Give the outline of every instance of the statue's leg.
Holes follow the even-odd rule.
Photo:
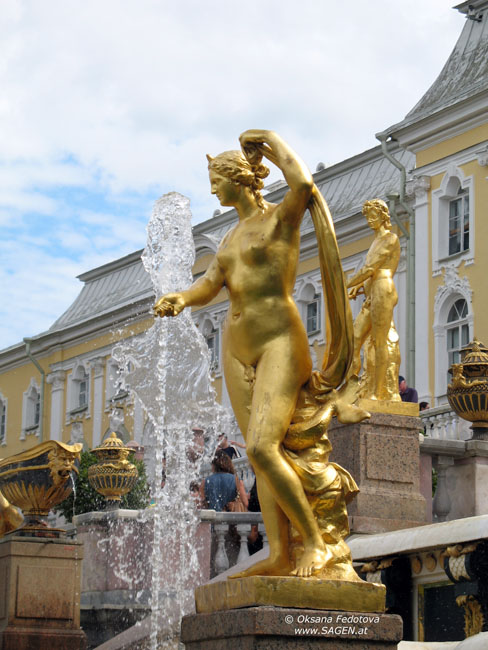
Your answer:
[[[224,347],[223,363],[224,367],[224,374],[226,385],[233,411],[242,434],[247,443],[246,438],[251,409],[252,395],[252,388],[246,366],[237,359]]]
[[[396,290],[393,281],[387,278],[378,279],[374,282],[371,293],[371,330],[375,351],[375,387],[374,391],[377,399],[387,399],[389,394],[387,388],[387,374],[389,358],[388,336],[392,321],[394,307],[398,300]]]
[[[291,569],[289,562],[288,547],[288,520],[271,493],[266,481],[259,477],[259,473],[256,474],[257,484],[260,505],[270,545],[270,557],[272,570],[268,561],[254,565],[248,570],[234,575],[231,577],[243,577],[251,575],[288,575]],[[249,372],[246,366],[232,356],[228,351],[224,351],[224,370],[227,388],[234,413],[243,436],[247,441],[247,434],[251,412],[252,392],[249,380]]]
[[[353,359],[349,373],[349,376],[354,375],[359,375],[361,368],[361,349],[371,330],[371,325],[370,310],[365,302],[354,322],[354,350]]]
[[[302,537],[304,550],[293,573],[305,577],[321,570],[330,558],[330,553],[326,548],[300,479],[285,459],[282,449],[282,443],[292,418],[300,389],[310,375],[311,363],[308,356],[297,353],[288,337],[281,337],[270,343],[258,362],[247,439],[247,453],[255,470],[258,480],[261,507],[270,545],[270,556],[268,566],[263,562],[260,570],[271,575],[280,574],[284,568],[285,553],[284,538],[288,546],[288,533],[287,520],[291,521]]]

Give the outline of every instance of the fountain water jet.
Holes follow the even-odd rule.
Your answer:
[[[144,333],[122,342],[112,352],[121,369],[121,381],[141,402],[151,424],[150,440],[143,441],[153,452],[153,476],[149,477],[154,487],[155,508],[147,511],[153,520],[152,562],[151,631],[151,647],[177,647],[175,638],[182,615],[193,610],[193,589],[198,582],[199,568],[195,538],[199,518],[190,490],[190,482],[199,477],[204,454],[194,450],[193,426],[216,432],[229,431],[232,416],[216,400],[210,377],[210,354],[204,338],[193,322],[190,310],[186,310],[177,317],[170,319],[156,319],[152,327]],[[186,288],[191,284],[195,252],[191,229],[191,214],[188,198],[173,192],[165,195],[156,202],[147,228],[148,238],[142,259],[145,268],[150,275],[156,296]],[[165,483],[161,482],[164,463]]]

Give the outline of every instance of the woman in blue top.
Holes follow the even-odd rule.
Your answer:
[[[208,508],[220,512],[225,510],[226,505],[237,497],[237,487],[238,485],[240,498],[247,509],[248,503],[248,498],[242,481],[236,478],[235,471],[232,461],[226,453],[222,450],[218,449],[212,462],[212,474],[203,480],[200,488],[202,500],[206,503]]]

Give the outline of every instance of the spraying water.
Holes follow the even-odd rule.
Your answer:
[[[202,450],[195,448],[193,427],[198,426],[207,431],[229,431],[231,416],[216,400],[210,380],[210,356],[206,341],[193,322],[190,310],[186,309],[175,318],[155,319],[153,326],[143,334],[124,341],[114,349],[113,354],[121,369],[126,384],[141,402],[150,422],[151,440],[145,440],[146,449],[151,449],[154,473],[150,480],[154,487],[155,507],[146,511],[153,520],[152,548],[146,550],[152,554],[151,648],[166,648],[177,647],[174,637],[178,633],[181,616],[193,610],[193,589],[198,582],[199,566],[195,538],[199,517],[190,490],[190,482],[199,478],[203,455]],[[151,278],[156,297],[187,288],[191,283],[195,252],[191,229],[191,215],[188,198],[174,192],[165,195],[156,202],[147,230],[148,238],[142,261]]]

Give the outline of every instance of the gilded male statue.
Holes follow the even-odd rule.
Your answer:
[[[368,387],[368,394],[363,396],[377,400],[391,400],[398,401],[398,374],[399,358],[398,337],[393,322],[393,310],[399,300],[393,278],[400,260],[400,245],[398,237],[392,230],[388,206],[380,199],[365,201],[362,211],[370,228],[375,232],[375,237],[368,251],[364,266],[348,280],[349,296],[353,300],[361,293],[365,293],[365,299],[360,312],[354,323],[354,355],[350,370],[350,375],[358,375],[361,367],[360,350],[370,336],[370,340],[365,357],[367,362],[363,385]],[[394,375],[393,381],[389,375]]]

